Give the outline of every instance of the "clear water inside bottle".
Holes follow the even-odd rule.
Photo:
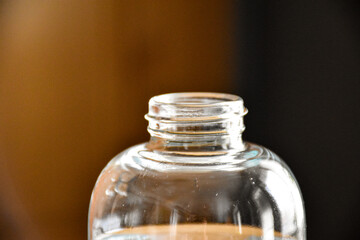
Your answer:
[[[247,226],[238,226],[227,224],[184,224],[182,225],[172,226],[170,225],[138,227],[132,229],[120,230],[98,236],[95,240],[226,240],[271,240],[289,240],[294,238],[283,236],[280,233],[274,232],[263,233],[265,232],[259,228]]]

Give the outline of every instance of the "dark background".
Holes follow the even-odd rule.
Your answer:
[[[238,78],[246,81],[237,81],[237,93],[243,96],[250,111],[246,119],[247,130],[244,137],[269,147],[281,156],[293,170],[302,189],[306,210],[309,239],[334,239],[357,238],[358,234],[356,229],[359,222],[360,182],[360,163],[358,154],[360,147],[359,127],[360,119],[360,91],[360,51],[359,47],[360,33],[359,4],[354,1],[247,1],[238,3],[238,11],[242,13],[241,24],[246,24],[244,33],[239,36],[239,55],[243,59],[239,66]]]
[[[147,102],[150,97],[166,92],[199,91],[227,92],[241,95],[249,112],[245,119],[246,129],[244,139],[267,146],[281,156],[291,168],[298,180],[305,200],[308,239],[356,239],[360,213],[360,160],[357,154],[359,147],[359,91],[360,87],[359,4],[355,1],[258,1],[254,0],[230,1],[114,1],[19,1],[1,0],[0,8],[0,239],[85,239],[89,198],[97,176],[109,159],[125,148],[148,139],[144,115],[147,110]]]

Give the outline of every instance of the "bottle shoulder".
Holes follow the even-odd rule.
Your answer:
[[[198,152],[184,151],[180,152],[172,151],[159,151],[148,148],[147,143],[142,143],[131,147],[118,154],[110,161],[109,165],[116,165],[128,168],[154,170],[183,171],[222,171],[239,170],[258,166],[262,165],[263,167],[273,165],[279,165],[287,169],[288,168],[280,157],[272,151],[267,148],[257,144],[249,142],[245,142],[245,146],[244,150],[232,149],[225,151],[206,151]]]

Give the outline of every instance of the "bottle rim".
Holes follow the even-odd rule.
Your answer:
[[[240,117],[244,116],[247,112],[247,110],[244,106],[242,98],[236,95],[224,93],[200,92],[180,92],[178,93],[169,93],[156,96],[150,99],[149,104],[149,112],[144,116],[148,120],[155,119],[159,121],[173,121],[177,122],[192,121],[190,122],[199,121],[211,121],[231,118],[235,116]]]
[[[243,102],[242,98],[236,95],[226,93],[204,92],[180,92],[176,93],[168,93],[155,96],[149,101],[158,104],[187,106],[188,107],[198,107],[200,106],[205,107],[209,105],[211,106],[215,105],[234,104],[244,103]]]

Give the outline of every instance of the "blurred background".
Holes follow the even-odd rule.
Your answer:
[[[160,93],[188,91],[205,91],[233,93],[242,96],[249,111],[245,119],[246,126],[245,139],[265,145],[280,155],[292,169],[300,184],[305,202],[309,239],[356,239],[360,213],[359,98],[360,93],[359,4],[355,1],[287,1],[283,0],[193,1],[118,1],[114,0],[98,1],[24,1],[0,0],[0,239],[69,239],[87,239],[87,213],[91,192],[100,171],[110,159],[125,148],[148,139],[144,117],[149,98]]]

